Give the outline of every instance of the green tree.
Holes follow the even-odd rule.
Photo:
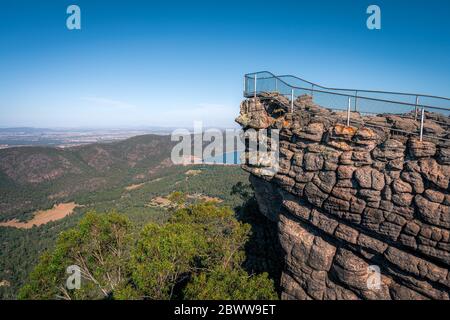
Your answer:
[[[131,225],[128,219],[122,215],[113,212],[108,214],[98,214],[90,211],[80,222],[78,227],[64,232],[59,236],[55,249],[51,252],[44,253],[35,269],[31,274],[28,283],[20,290],[19,299],[96,299],[110,297],[116,289],[126,284],[128,275],[127,264],[130,250],[131,238],[130,232]],[[66,268],[72,265],[77,265],[81,271],[81,288],[76,290],[67,290],[65,285],[67,277]]]
[[[132,279],[137,289],[139,295],[148,299],[171,299],[173,295],[175,285],[187,279],[191,273],[195,271],[195,258],[204,251],[206,244],[205,239],[198,234],[191,226],[185,224],[175,223],[171,223],[161,226],[154,224],[149,224],[144,227],[133,251],[131,261]]]
[[[168,222],[173,223],[182,223],[188,226],[202,236],[207,243],[206,252],[200,255],[205,258],[200,260],[202,268],[212,269],[218,265],[221,265],[226,268],[241,264],[245,257],[243,249],[245,243],[248,239],[250,228],[249,224],[243,224],[236,219],[233,211],[228,207],[221,207],[214,203],[210,202],[202,202],[177,210]]]
[[[179,191],[174,191],[168,196],[168,200],[172,202],[177,208],[182,206],[186,203],[187,197],[188,196],[184,193]]]
[[[243,269],[239,267],[231,269],[219,267],[208,273],[203,272],[198,275],[194,276],[192,280],[188,283],[184,291],[184,298],[194,300],[203,300],[207,299],[212,300],[274,300],[278,298],[273,287],[273,281],[269,279],[267,273],[257,275],[249,276]]]
[[[121,299],[270,299],[276,298],[273,284],[266,274],[249,276],[242,266],[245,256],[243,249],[250,233],[250,225],[239,222],[230,208],[222,207],[210,202],[188,205],[184,204],[177,209],[167,223],[161,225],[153,223],[147,224],[133,242],[133,227],[128,219],[117,213],[101,214],[89,213],[82,219],[77,227],[60,234],[54,251],[44,253],[26,285],[21,290],[20,297],[24,299],[102,299],[106,298]],[[71,265],[79,265],[82,273],[82,284],[80,290],[67,290],[64,285],[67,278],[66,268]]]

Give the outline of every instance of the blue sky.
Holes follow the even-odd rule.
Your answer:
[[[123,1],[71,0],[46,1],[0,0],[0,126],[71,127],[190,126],[193,120],[203,120],[206,126],[232,127],[242,95],[242,77],[244,73],[265,70],[280,74],[293,74],[327,86],[417,92],[450,97],[450,0],[415,1],[411,0],[275,1],[232,0],[198,1]],[[366,28],[366,8],[372,4],[380,5],[382,14],[382,30],[372,32]],[[72,3],[81,7],[82,30],[69,31],[66,27],[66,9]]]

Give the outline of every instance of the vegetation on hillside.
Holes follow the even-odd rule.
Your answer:
[[[42,147],[29,147],[0,150],[0,222],[16,218],[23,221],[29,221],[36,210],[44,210],[52,208],[55,204],[73,201],[79,205],[72,214],[63,219],[28,229],[19,229],[11,227],[0,227],[0,299],[14,299],[30,273],[36,265],[42,252],[47,251],[52,252],[58,246],[56,241],[61,232],[74,227],[89,212],[118,212],[131,222],[134,236],[146,225],[163,226],[174,216],[173,206],[166,207],[154,205],[153,200],[157,198],[167,199],[176,205],[182,203],[192,204],[199,199],[209,197],[219,199],[221,205],[233,208],[238,216],[246,200],[240,195],[230,190],[233,185],[242,185],[248,181],[248,174],[236,166],[217,166],[205,165],[175,166],[166,161],[170,155],[172,144],[168,136],[147,135],[112,143],[89,145],[65,149]],[[214,273],[203,274],[197,272],[193,274],[189,288],[189,295],[193,295],[194,285],[208,280],[210,284],[222,277],[223,270],[216,268]],[[262,268],[247,267],[247,260],[244,264],[250,273],[259,273]],[[242,272],[235,272],[237,282],[245,282]],[[253,235],[245,247],[252,243]],[[122,291],[124,297],[127,291]]]
[[[201,194],[222,199],[222,204],[236,209],[242,205],[243,200],[239,195],[230,193],[230,186],[248,181],[248,174],[238,167],[228,166],[209,166],[197,165],[195,166],[174,166],[161,169],[156,172],[138,188],[133,190],[126,190],[125,187],[136,182],[132,180],[126,181],[119,185],[90,192],[85,192],[75,196],[73,200],[84,207],[77,207],[74,213],[61,220],[53,222],[26,230],[13,228],[0,227],[0,281],[7,280],[8,286],[0,286],[0,299],[14,299],[29,273],[37,263],[39,256],[43,251],[53,249],[58,234],[67,229],[75,226],[88,211],[105,212],[115,211],[127,216],[133,224],[141,227],[150,222],[161,224],[165,223],[170,217],[172,213],[165,208],[149,205],[152,199],[159,196],[166,196],[175,191],[181,191],[186,194]],[[185,174],[190,170],[196,170],[200,173],[194,175]]]
[[[25,147],[4,149],[0,150],[0,221],[15,218],[27,220],[35,210],[52,208],[55,203],[73,201],[80,197],[87,197],[93,192],[99,191],[107,193],[132,181],[146,180],[162,169],[172,165],[169,159],[173,144],[170,140],[170,136],[144,135],[113,143],[98,143],[64,149],[48,147]]]
[[[244,247],[250,235],[250,226],[238,221],[230,208],[209,202],[200,202],[191,204],[184,202],[182,194],[178,193],[171,197],[178,199],[176,208],[172,210],[169,220],[164,224],[150,223],[141,228],[125,216],[114,212],[103,214],[91,212],[85,215],[76,227],[62,233],[58,238],[55,248],[43,254],[25,286],[20,291],[20,298],[25,299],[270,299],[277,299],[272,280],[266,274],[249,275],[242,267],[245,258]],[[80,289],[68,290],[65,285],[67,277],[66,268],[71,265],[77,265],[81,268],[82,280]]]

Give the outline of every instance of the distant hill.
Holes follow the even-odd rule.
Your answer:
[[[63,149],[50,147],[20,147],[0,150],[0,220],[5,220],[23,213],[43,207],[47,207],[59,201],[68,200],[76,194],[113,186],[124,182],[145,180],[151,176],[160,168],[171,166],[170,153],[174,144],[167,135],[143,135],[112,143],[96,143],[88,145]]]
[[[0,133],[21,133],[32,134],[41,133],[45,132],[54,131],[53,129],[43,128],[23,127],[8,127],[6,128],[0,128]]]

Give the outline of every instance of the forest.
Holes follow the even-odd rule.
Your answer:
[[[237,166],[192,165],[194,166],[174,166],[158,170],[148,181],[141,182],[136,189],[127,190],[127,186],[136,182],[130,180],[118,185],[92,192],[82,192],[71,199],[81,206],[75,209],[74,213],[60,220],[29,229],[8,228],[0,227],[0,280],[6,280],[9,286],[0,286],[0,298],[5,299],[16,299],[18,291],[23,285],[39,259],[40,254],[45,251],[53,249],[59,235],[66,230],[75,227],[88,212],[96,212],[100,214],[107,212],[115,212],[125,217],[134,225],[141,227],[149,223],[163,225],[168,222],[173,213],[173,207],[164,207],[152,204],[152,199],[159,197],[167,197],[175,191],[191,196],[185,200],[192,203],[202,198],[191,197],[194,195],[201,195],[220,200],[216,205],[222,207],[226,206],[232,209],[238,217],[246,202],[253,196],[248,184],[248,174]]]
[[[180,192],[174,192],[169,197],[174,204],[170,217],[166,223],[160,224],[152,222],[141,228],[124,215],[113,212],[99,214],[94,211],[87,213],[76,226],[60,234],[53,249],[41,255],[39,262],[30,275],[29,279],[19,292],[19,299],[151,299],[155,300],[186,299],[246,299],[276,299],[277,295],[273,282],[266,273],[256,274],[248,274],[243,267],[245,256],[244,248],[250,234],[251,225],[237,221],[234,211],[228,207],[202,201],[191,204],[186,203],[186,195]],[[79,269],[79,284],[75,287],[66,286],[68,277],[67,270],[68,265]]]

